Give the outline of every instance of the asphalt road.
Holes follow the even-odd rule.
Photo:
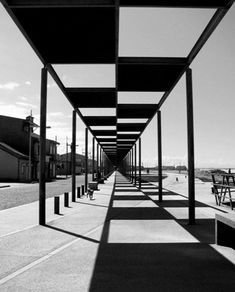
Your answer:
[[[30,203],[39,200],[39,183],[33,183],[31,184],[12,184],[12,186],[7,188],[0,188],[0,210],[8,209],[9,208]],[[70,177],[66,179],[60,179],[56,181],[46,183],[46,196],[47,198],[62,194],[65,192],[70,192],[72,187],[72,182]],[[76,177],[76,185],[79,186],[83,184],[85,179],[84,175],[80,175]],[[88,181],[91,180],[91,175],[88,176]]]

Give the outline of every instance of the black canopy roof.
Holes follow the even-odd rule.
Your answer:
[[[26,38],[42,62],[46,66],[58,85],[103,149],[112,162],[122,160],[140,136],[186,70],[190,65],[200,50],[229,9],[234,1],[226,0],[103,0],[0,0]],[[159,7],[216,9],[215,13],[191,51],[183,58],[168,57],[170,58],[122,57],[118,56],[119,30],[119,7]],[[62,82],[53,67],[54,64],[114,64],[116,68],[116,86],[112,88],[68,88]],[[149,104],[144,103],[140,104],[118,104],[117,96],[119,91],[137,92],[164,92],[159,103]],[[81,114],[81,108],[116,108],[116,116],[86,116]],[[121,123],[120,119],[147,119],[145,123],[138,122],[134,123]],[[115,126],[115,130],[92,129],[93,126]],[[108,143],[113,142],[112,147]]]

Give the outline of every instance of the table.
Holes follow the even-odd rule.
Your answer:
[[[222,178],[222,184],[227,185],[234,185],[235,187],[235,173],[223,173],[221,174]]]

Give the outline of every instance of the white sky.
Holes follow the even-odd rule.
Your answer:
[[[191,66],[193,70],[195,132],[195,155],[197,167],[235,167],[235,157],[234,153],[235,143],[235,117],[234,113],[235,105],[234,87],[235,81],[235,6],[233,6]],[[187,56],[194,43],[212,15],[214,11],[210,10],[174,9],[133,9],[127,8],[120,11],[120,33],[119,56]],[[0,114],[24,118],[32,111],[35,117],[35,121],[39,123],[40,70],[42,65],[33,51],[16,26],[0,4]],[[185,77],[183,77],[175,88],[162,108],[163,158],[163,164],[172,164],[185,163],[187,156]],[[49,78],[48,93],[48,117],[47,124],[52,127],[47,132],[47,138],[57,138],[60,143],[59,152],[65,151],[66,135],[71,143],[72,107],[63,95],[51,78]],[[115,83],[115,69],[113,65],[99,66],[56,66],[55,67],[66,86],[105,86],[112,87]],[[157,143],[156,116],[142,136],[142,157],[145,165],[155,165],[157,160]],[[157,102],[162,94],[152,93],[119,93],[119,102],[148,103]],[[84,149],[84,125],[78,118],[77,129],[77,150],[80,154]],[[102,114],[110,114],[110,110],[103,110]],[[94,115],[94,111],[89,113],[85,112]]]

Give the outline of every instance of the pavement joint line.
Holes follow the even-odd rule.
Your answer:
[[[8,236],[24,231],[37,226],[41,226],[38,223],[37,224],[31,225],[15,231],[5,234],[0,236],[0,239],[5,237]],[[68,216],[72,215],[77,212],[77,208],[70,211],[70,212],[59,217],[53,219],[49,221],[46,222],[48,223],[59,220],[60,219],[62,219]],[[88,206],[96,206],[92,204],[91,204]],[[78,201],[76,201],[76,203],[81,203]],[[82,201],[81,204],[84,204]]]
[[[8,236],[24,231],[34,227],[39,226],[39,224],[37,223],[23,228],[21,229],[16,230],[0,236],[0,239],[5,237]],[[62,219],[67,216],[74,214],[77,210],[77,208],[72,210],[69,213],[65,214],[60,217],[54,218],[49,221],[46,221],[49,223],[57,220]],[[21,206],[25,206],[34,203],[35,203],[40,201],[36,201],[23,205],[17,206],[10,208],[2,210],[0,210],[0,214],[6,211],[21,207]],[[83,202],[77,201],[73,203],[81,203],[84,204]],[[63,196],[63,194],[62,194],[58,196]],[[92,205],[93,207],[93,204],[89,204]],[[101,195],[103,194],[98,194]],[[51,198],[46,198],[49,199]],[[70,202],[72,203],[74,202]]]
[[[22,231],[23,231],[27,230],[36,226],[38,226],[38,224],[34,224],[36,225],[31,225],[21,229],[14,231],[8,233],[0,236],[0,239],[5,237],[8,236],[18,233]]]
[[[47,260],[53,256],[64,250],[72,245],[77,242],[83,239],[81,238],[76,238],[70,242],[58,248],[44,256],[40,258],[25,266],[20,269],[1,279],[0,280],[0,285],[2,285],[9,281],[10,280],[27,271],[41,263]],[[99,228],[105,224],[104,222],[96,227],[84,234],[84,236],[87,236],[99,229]]]

